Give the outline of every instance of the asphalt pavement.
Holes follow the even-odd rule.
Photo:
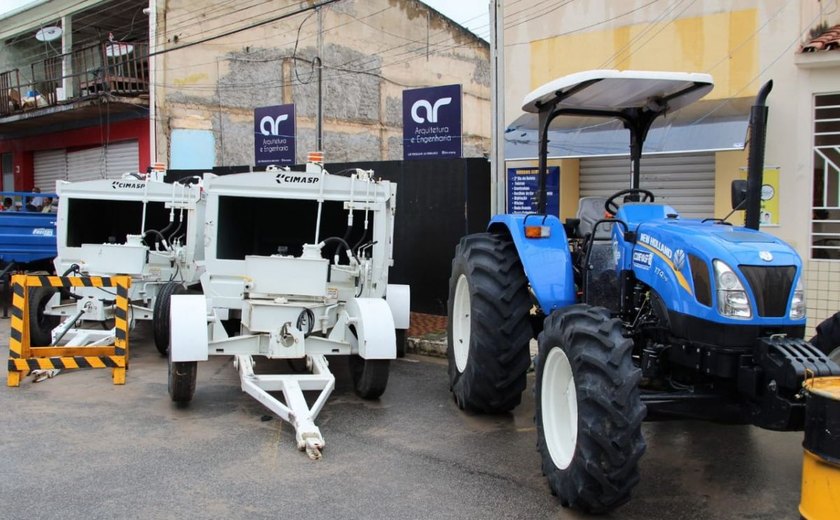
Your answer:
[[[110,369],[67,371],[37,384],[28,376],[19,388],[0,387],[0,519],[214,518],[405,519],[586,518],[560,506],[541,475],[533,417],[533,396],[530,387],[515,413],[496,416],[472,416],[457,410],[448,389],[445,360],[412,355],[393,362],[387,391],[379,401],[364,401],[353,394],[345,359],[331,357],[331,367],[337,378],[336,389],[317,420],[327,444],[321,461],[313,461],[296,449],[292,427],[277,418],[266,420],[269,412],[241,390],[230,357],[216,358],[199,364],[196,396],[188,407],[178,408],[167,398],[167,363],[153,347],[151,327],[141,324],[131,334],[131,366],[124,387],[111,384]],[[754,428],[684,421],[645,424],[648,449],[641,463],[642,480],[629,503],[602,519],[797,519],[801,473],[802,433],[771,433]],[[8,319],[0,321],[0,341],[8,345]]]

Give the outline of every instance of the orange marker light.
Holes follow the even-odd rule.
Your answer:
[[[525,234],[526,238],[546,238],[550,237],[550,226],[525,226]]]

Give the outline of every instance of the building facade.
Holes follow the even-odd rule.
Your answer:
[[[531,165],[536,154],[535,134],[521,117],[521,101],[528,92],[558,76],[589,69],[671,70],[710,73],[716,87],[703,101],[663,119],[651,133],[645,151],[651,155],[642,161],[642,187],[653,190],[657,196],[690,217],[725,217],[730,211],[730,180],[745,177],[748,114],[755,95],[765,82],[772,80],[764,178],[771,195],[763,208],[763,229],[792,244],[803,259],[807,273],[809,329],[840,309],[840,202],[838,198],[840,145],[840,50],[830,34],[814,46],[809,43],[840,21],[836,3],[816,0],[713,0],[697,2],[678,0],[635,0],[624,2],[563,2],[551,7],[535,0],[500,1],[504,24],[504,91],[505,153],[508,166]],[[557,128],[552,137],[551,163],[560,167],[560,216],[574,216],[579,196],[608,194],[630,186],[627,132],[589,119],[569,128]],[[729,220],[743,221],[738,213]]]
[[[489,148],[489,44],[417,0],[279,0],[232,3],[225,0],[56,0],[34,3],[0,18],[0,153],[5,189],[52,189],[55,180],[112,177],[162,162],[173,168],[206,170],[215,167],[255,165],[255,111],[260,108],[294,104],[295,162],[304,162],[308,151],[323,149],[328,162],[402,159],[402,92],[413,88],[458,84],[462,92],[462,156],[483,157]]]

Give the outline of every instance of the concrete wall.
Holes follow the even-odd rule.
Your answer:
[[[808,30],[823,21],[831,25],[840,22],[840,13],[831,5],[815,0],[792,2],[785,0],[712,0],[664,5],[641,0],[618,2],[573,2],[560,4],[547,15],[539,0],[505,1],[505,121],[507,125],[519,116],[522,97],[545,81],[575,71],[597,68],[697,71],[713,74],[716,85],[714,91],[700,104],[699,111],[731,110],[733,106],[748,107],[763,82],[772,79],[775,85],[768,101],[770,109],[765,165],[780,167],[780,226],[764,229],[793,245],[805,261],[810,328],[840,309],[840,261],[810,260],[810,230],[813,165],[813,97],[815,93],[840,93],[840,58],[796,54],[801,43],[809,38]],[[746,151],[716,153],[715,215],[729,212],[729,182],[743,174],[739,168],[747,166]]]
[[[411,88],[459,83],[463,85],[463,156],[480,157],[489,149],[490,122],[489,87],[489,49],[486,43],[414,0],[343,0],[337,3],[209,42],[166,53],[159,58],[157,133],[158,159],[168,157],[167,137],[173,128],[205,129],[215,134],[217,166],[254,164],[253,108],[295,102],[297,115],[297,162],[304,162],[307,152],[316,148],[318,85],[313,59],[320,56],[323,66],[323,146],[328,162],[402,159],[402,91]],[[312,3],[281,0],[240,9],[236,4],[220,0],[169,0],[159,9],[159,44],[173,47],[297,10]]]

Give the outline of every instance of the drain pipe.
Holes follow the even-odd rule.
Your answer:
[[[772,89],[773,83],[771,79],[762,86],[751,109],[750,124],[750,146],[748,160],[748,166],[745,227],[755,230],[759,230],[761,203],[761,190],[763,183],[763,176],[768,110],[766,103],[766,99]]]

